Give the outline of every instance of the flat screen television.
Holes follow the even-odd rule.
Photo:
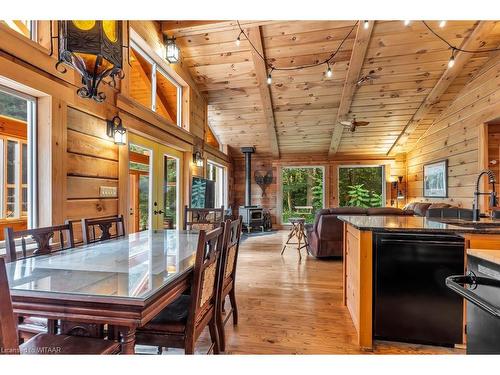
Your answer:
[[[215,204],[215,182],[210,180],[198,177],[192,177],[191,202],[191,208],[214,208]]]

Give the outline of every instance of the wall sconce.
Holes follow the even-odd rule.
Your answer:
[[[202,152],[200,151],[195,151],[193,154],[193,163],[198,167],[203,167],[203,162],[204,164]]]
[[[168,62],[174,64],[179,62],[180,58],[180,54],[179,47],[175,44],[175,37],[169,38],[165,36],[164,39],[165,46],[166,50],[166,57],[165,57]]]
[[[398,189],[397,198],[399,200],[401,200],[405,198],[403,191],[399,188],[401,184],[402,186],[403,176],[398,176],[398,181],[397,185]]]
[[[123,127],[121,118],[119,116],[115,116],[112,120],[108,120],[107,123],[107,136],[114,139],[114,143],[118,145],[125,145],[126,143],[126,128]]]
[[[107,77],[111,77],[111,85],[115,86],[115,78],[123,78],[122,63],[122,22],[110,20],[68,20],[59,22],[59,58],[55,68],[64,74],[66,70],[61,64],[67,65],[73,68],[81,75],[83,86],[76,91],[81,98],[91,98],[98,102],[102,102],[105,98],[105,94],[99,91],[99,84]]]

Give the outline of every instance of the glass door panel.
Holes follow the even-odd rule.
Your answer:
[[[129,143],[129,205],[129,233],[141,231],[151,228],[151,221],[152,215],[150,207],[151,207],[152,180],[151,175],[153,158],[152,157],[153,153],[152,149],[141,143],[140,139],[133,137]]]
[[[161,185],[158,193],[161,210],[158,214],[158,228],[169,229],[181,229],[181,193],[180,182],[182,181],[181,172],[182,153],[178,151],[162,145],[158,145],[158,151],[162,158],[160,167]]]

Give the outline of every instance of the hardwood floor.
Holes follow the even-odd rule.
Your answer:
[[[310,256],[305,257],[305,249],[302,250],[302,261],[299,263],[296,249],[292,247],[287,248],[283,256],[280,255],[282,245],[286,240],[288,231],[279,231],[272,234],[247,238],[242,242],[238,261],[236,294],[239,308],[239,324],[234,328],[230,319],[226,326],[227,343],[226,354],[372,354],[359,350],[355,342],[355,330],[347,310],[342,304],[342,262],[338,260],[319,260]],[[374,354],[444,354],[465,353],[461,350],[437,347],[386,342],[376,342]],[[200,341],[196,351],[201,352],[207,351],[208,331]],[[165,354],[179,353],[179,351],[168,350]]]

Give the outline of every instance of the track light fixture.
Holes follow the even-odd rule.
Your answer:
[[[444,28],[446,24],[446,22],[447,21],[444,20],[440,21],[439,26],[440,28]]]
[[[241,43],[241,36],[242,32],[240,30],[240,33],[239,33],[237,38],[235,42],[237,47],[239,47]]]
[[[369,25],[369,21],[367,20],[365,20],[363,24],[364,28],[364,29],[368,29]]]
[[[404,22],[404,26],[409,26],[411,22],[411,20],[405,20]]]

